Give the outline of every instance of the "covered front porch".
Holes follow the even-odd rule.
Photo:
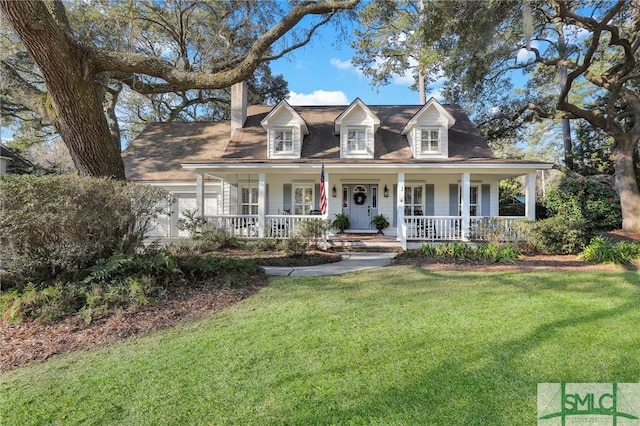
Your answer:
[[[303,221],[323,219],[331,221],[339,214],[347,215],[350,223],[349,234],[371,234],[377,232],[371,220],[376,215],[383,214],[391,224],[383,233],[393,237],[403,248],[427,242],[478,241],[493,239],[512,240],[518,237],[518,221],[535,220],[535,203],[536,171],[541,164],[518,164],[517,168],[508,163],[503,165],[467,164],[463,167],[450,164],[375,164],[325,164],[324,187],[327,207],[323,214],[320,208],[321,188],[320,176],[322,164],[316,163],[278,164],[182,165],[196,172],[196,207],[211,224],[241,238],[253,239],[272,237],[285,239],[294,236]],[[499,216],[499,180],[522,175],[525,183],[525,207],[523,216]],[[211,176],[220,182],[215,192],[217,210],[205,209],[205,199],[212,197],[205,192]],[[338,230],[331,229],[326,236],[326,240],[339,239]]]

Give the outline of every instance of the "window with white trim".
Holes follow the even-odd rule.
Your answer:
[[[274,131],[274,150],[276,154],[283,153],[293,153],[293,129],[278,129]]]
[[[295,215],[299,215],[310,214],[313,206],[314,196],[314,187],[313,183],[308,185],[295,185],[293,188],[293,201],[292,199],[293,213]]]
[[[347,153],[367,153],[366,129],[362,128],[353,128],[347,130]]]
[[[440,129],[422,129],[420,135],[421,135],[420,142],[420,153],[424,154],[431,153],[436,153],[440,152]]]
[[[479,208],[478,199],[479,201],[479,189],[477,185],[471,185],[470,188],[470,216],[478,216]],[[462,195],[460,185],[459,187],[459,194],[460,192],[459,201],[459,214],[462,215]]]
[[[423,216],[423,185],[417,186],[405,186],[405,216]]]
[[[258,214],[258,187],[242,187],[241,190],[241,201],[240,210],[242,215],[247,215],[251,214],[253,215]]]

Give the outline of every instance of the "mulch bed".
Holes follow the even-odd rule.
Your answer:
[[[79,351],[114,342],[125,338],[145,335],[157,330],[169,327],[213,313],[239,302],[260,290],[266,282],[238,289],[226,288],[172,288],[163,299],[153,306],[127,309],[109,317],[86,324],[78,317],[71,317],[54,324],[48,325],[35,321],[12,325],[4,323],[0,323],[0,369],[4,371],[34,363],[43,361],[55,355]]]
[[[259,265],[264,266],[300,267],[301,266],[314,266],[341,261],[341,253],[317,251],[311,251],[302,256],[267,257],[256,258]]]
[[[258,282],[251,286],[239,289],[221,288],[175,288],[170,290],[165,297],[153,306],[124,310],[112,316],[87,325],[78,317],[69,318],[52,325],[30,322],[12,325],[0,322],[0,372],[43,361],[55,355],[93,348],[126,338],[140,336],[213,313],[232,305],[258,292],[267,282]],[[444,262],[422,257],[396,260],[396,264],[406,264],[433,270],[488,271],[537,271],[552,270],[575,271],[618,271],[640,269],[640,261],[626,267],[615,265],[588,264],[577,260],[576,256],[527,256],[513,264],[471,263]],[[234,255],[239,257],[248,256],[260,257],[260,264],[279,266],[310,266],[339,260],[341,254],[321,251],[309,253],[308,259],[282,257],[279,253],[253,255],[240,251]],[[614,234],[621,238],[629,239],[628,235]],[[233,251],[227,255],[234,256]]]

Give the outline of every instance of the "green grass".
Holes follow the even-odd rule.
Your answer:
[[[635,272],[605,273],[487,273],[431,272],[409,267],[395,267],[339,277],[273,279],[272,285],[255,296],[219,314],[146,337],[87,352],[65,356],[0,375],[0,425],[73,424],[148,425],[266,424],[489,425],[530,425],[536,423],[536,386],[541,382],[640,382],[640,276]]]

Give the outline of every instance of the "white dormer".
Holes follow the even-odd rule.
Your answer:
[[[304,136],[309,134],[306,122],[287,102],[283,100],[269,112],[269,114],[260,122],[267,133],[267,148],[268,158],[273,159],[279,158],[288,159],[299,159],[301,156],[301,149]]]
[[[376,115],[358,98],[337,117],[334,123],[335,134],[340,135],[340,147],[341,158],[374,158],[374,149],[375,133],[380,125],[380,121]]]
[[[448,129],[455,124],[455,120],[451,114],[447,112],[441,104],[433,98],[430,98],[428,102],[413,116],[405,126],[401,134],[406,136],[413,153],[414,158],[448,158]]]

